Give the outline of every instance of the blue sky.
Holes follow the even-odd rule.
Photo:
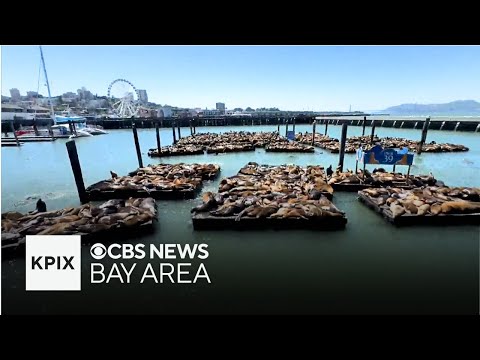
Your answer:
[[[139,89],[146,89],[150,100],[157,103],[185,107],[215,108],[215,102],[225,102],[228,109],[239,107],[278,107],[285,110],[331,110],[348,111],[351,104],[352,110],[377,110],[404,103],[439,103],[466,99],[480,100],[480,46],[43,46],[47,71],[53,96],[76,90],[84,86],[95,94],[106,95],[109,83],[118,78],[128,79]],[[2,95],[10,96],[9,89],[16,86],[24,96],[28,90],[36,91],[40,58],[38,46],[1,46],[1,67]],[[43,80],[40,85],[40,93],[47,96],[47,91]]]

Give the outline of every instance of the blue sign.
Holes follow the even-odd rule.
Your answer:
[[[287,139],[290,140],[295,140],[295,136],[294,131],[287,131]]]
[[[414,154],[407,154],[408,150],[405,148],[397,152],[395,149],[384,149],[379,145],[375,145],[371,150],[365,151],[363,156],[363,160],[365,164],[374,164],[397,165],[412,165]]]

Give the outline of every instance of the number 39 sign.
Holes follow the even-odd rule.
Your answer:
[[[406,150],[407,149],[398,151],[394,149],[384,149],[378,145],[363,153],[363,160],[364,164],[373,164],[396,165],[412,165],[413,161],[413,154],[408,154]]]

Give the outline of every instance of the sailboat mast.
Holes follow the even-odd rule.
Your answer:
[[[51,97],[51,95],[49,83],[46,69],[43,54],[42,48],[43,47],[39,46],[40,50],[42,63],[48,91],[49,99],[50,104],[53,123],[56,124],[54,111],[53,104]]]

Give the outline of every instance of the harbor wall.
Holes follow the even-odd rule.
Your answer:
[[[291,124],[312,124],[315,119],[319,124],[341,125],[345,123],[351,126],[363,126],[364,118],[359,116],[355,118],[299,116],[294,118],[288,117],[268,117],[264,116],[252,117],[240,117],[224,116],[226,117],[178,118],[145,118],[123,119],[106,119],[86,120],[87,124],[95,125],[99,125],[106,129],[118,129],[131,128],[133,122],[137,128],[155,128],[156,123],[161,128],[172,128],[172,122],[174,126],[186,127],[193,126],[197,127],[208,126],[243,126],[274,125],[285,125],[287,121]],[[450,119],[446,120],[442,119],[438,120],[433,117],[430,122],[429,129],[433,130],[452,131],[480,132],[480,119]],[[365,126],[370,127],[375,122],[375,127],[422,129],[425,119],[397,118],[387,118],[383,119],[379,118],[371,119],[367,118],[365,121]],[[33,120],[14,120],[14,127],[17,130],[25,126],[33,126]],[[10,125],[10,121],[2,121],[1,132],[11,131]],[[49,119],[35,121],[38,127],[48,126]]]

